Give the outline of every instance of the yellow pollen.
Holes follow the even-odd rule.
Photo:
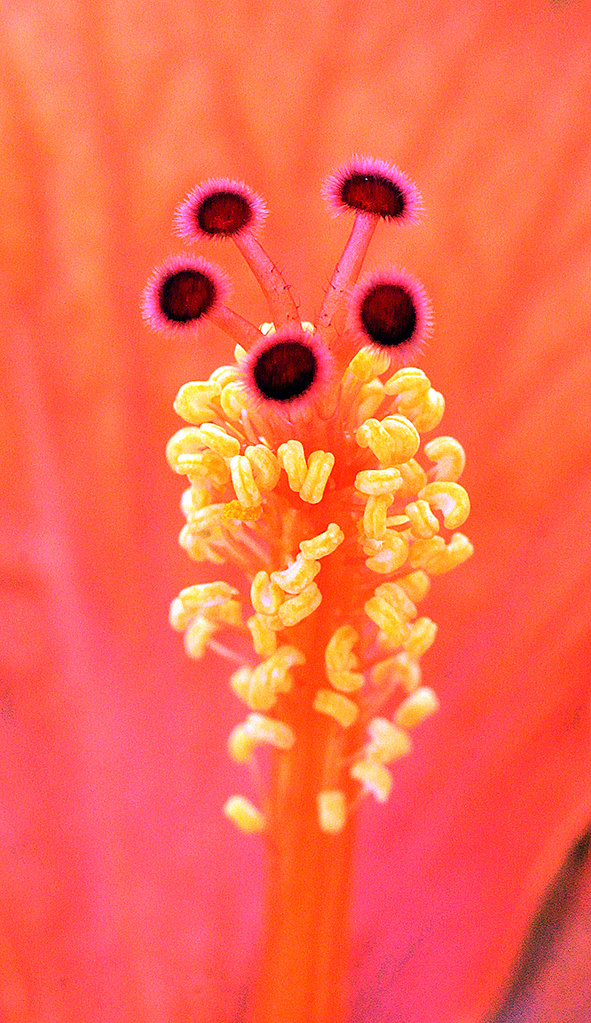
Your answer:
[[[411,565],[415,568],[421,568],[432,575],[442,574],[453,569],[470,557],[473,552],[473,547],[469,540],[461,533],[455,533],[447,546],[442,536],[435,536],[427,540],[414,541],[409,557]]]
[[[210,402],[221,393],[218,385],[211,381],[191,381],[181,386],[174,403],[174,408],[178,415],[187,422],[198,425],[210,421],[214,415]]]
[[[330,523],[326,530],[322,533],[308,540],[302,541],[299,546],[304,557],[315,560],[327,556],[335,551],[344,539],[344,534],[340,528],[336,523]]]
[[[383,540],[375,540],[369,539],[364,542],[363,547],[364,553],[370,555],[366,560],[365,565],[373,571],[380,574],[390,574],[405,565],[409,552],[409,544],[405,537],[388,529]]]
[[[417,613],[416,607],[403,586],[397,581],[383,583],[375,588],[374,595],[385,600],[396,612],[399,617],[402,621],[408,621],[416,617]]]
[[[412,729],[439,709],[439,701],[433,690],[427,687],[419,687],[399,705],[394,716],[394,723],[403,729]]]
[[[322,499],[327,482],[335,462],[334,454],[319,450],[311,453],[308,460],[306,476],[299,492],[301,500],[311,504],[318,504]]]
[[[299,492],[303,486],[307,473],[307,465],[303,445],[299,441],[291,440],[280,445],[277,451],[277,457],[280,464],[284,469],[287,475],[290,488],[293,492]]]
[[[211,450],[205,450],[192,454],[180,454],[177,459],[176,472],[187,475],[192,482],[200,482],[208,478],[215,487],[221,488],[225,486],[229,479],[230,474],[229,469],[224,459]]]
[[[245,456],[251,464],[253,476],[256,484],[261,491],[265,492],[272,491],[278,483],[281,472],[281,468],[277,458],[273,452],[263,444],[257,444],[257,445],[245,447]]]
[[[388,719],[381,717],[375,717],[368,723],[368,733],[371,739],[366,746],[365,753],[367,759],[386,764],[409,754],[412,749],[412,741],[407,732],[392,723]]]
[[[252,669],[246,666],[242,666],[234,672],[230,678],[230,686],[237,697],[245,703],[248,703],[248,697],[252,676]]]
[[[364,604],[365,613],[382,631],[393,646],[398,646],[402,644],[408,633],[408,626],[404,620],[390,603],[382,597],[374,596]]]
[[[188,656],[194,659],[199,659],[204,655],[208,642],[219,627],[214,623],[203,617],[196,617],[191,622],[185,631],[184,640],[184,647]]]
[[[250,507],[246,507],[237,500],[233,500],[225,504],[222,516],[224,520],[249,521],[257,521],[261,516],[263,512],[262,506],[258,505]]]
[[[410,522],[412,537],[418,539],[426,539],[431,537],[439,531],[439,523],[436,517],[432,512],[428,501],[423,499],[409,504],[406,506],[405,510]]]
[[[397,579],[396,584],[401,587],[415,604],[423,600],[429,591],[430,587],[430,582],[428,574],[422,570],[417,570]]]
[[[390,364],[390,357],[387,352],[380,352],[374,349],[370,344],[360,349],[353,358],[349,364],[348,369],[361,383],[366,384],[371,381],[389,368]]]
[[[386,767],[381,763],[375,760],[360,760],[353,765],[350,770],[351,777],[360,782],[366,792],[370,792],[378,802],[385,802],[388,798],[392,788],[392,776]]]
[[[177,473],[183,474],[183,470],[179,469],[178,464],[179,458],[184,455],[193,455],[203,450],[204,446],[200,436],[198,428],[194,426],[182,428],[173,435],[168,442],[166,448],[166,456],[169,466]]]
[[[393,496],[389,493],[385,493],[377,496],[370,496],[367,501],[363,517],[363,528],[365,537],[378,540],[384,539],[386,535],[387,510],[393,501]]]
[[[262,570],[255,575],[251,585],[251,602],[255,611],[265,615],[272,615],[276,614],[284,598],[284,594],[280,587],[270,579],[269,575],[266,571]]]
[[[232,480],[237,499],[240,503],[246,507],[252,507],[260,505],[262,498],[254,479],[252,467],[247,457],[243,455],[235,455],[230,462],[230,468]]]
[[[243,723],[241,723],[232,730],[227,740],[228,751],[232,759],[238,763],[244,763],[248,761],[253,754],[256,747],[256,740],[251,737],[247,732]]]
[[[314,709],[335,719],[342,727],[347,728],[351,726],[357,719],[359,712],[359,707],[355,702],[339,693],[326,689],[319,689],[316,694],[313,705]]]
[[[353,652],[353,646],[358,642],[359,634],[349,623],[341,626],[335,631],[326,645],[325,654],[325,661],[327,668],[336,671],[348,670],[358,666],[358,658]]]
[[[465,453],[461,444],[453,438],[448,436],[440,436],[425,444],[424,449],[425,455],[430,461],[435,463],[435,480],[456,482],[462,474],[465,466]]]
[[[255,833],[263,831],[266,825],[265,818],[260,812],[249,800],[240,795],[236,795],[229,798],[224,805],[223,810],[224,814],[242,831],[246,833]]]
[[[267,658],[271,656],[277,650],[277,641],[276,632],[271,629],[266,621],[266,616],[258,613],[248,619],[246,624],[251,633],[254,650],[259,656]]]
[[[415,691],[421,683],[422,675],[419,663],[405,650],[374,664],[372,668],[371,675],[373,683],[379,687],[393,687],[400,684],[408,693]]]
[[[240,443],[238,439],[228,435],[223,428],[212,423],[203,423],[199,430],[200,435],[205,445],[212,450],[224,458],[231,458],[239,454],[240,448]]]
[[[355,487],[360,493],[373,496],[384,495],[388,494],[391,495],[404,484],[399,469],[392,467],[380,469],[365,470],[358,473],[355,480]]]
[[[283,750],[289,750],[293,745],[296,738],[292,728],[285,723],[258,713],[253,713],[248,716],[243,726],[246,734],[257,744],[264,743]]]
[[[427,617],[423,617],[418,619],[409,626],[409,633],[404,641],[404,647],[407,652],[412,658],[419,659],[431,647],[435,640],[437,632],[437,624]]]
[[[317,609],[321,602],[322,598],[321,592],[314,581],[299,594],[286,600],[281,605],[278,610],[278,614],[281,621],[285,627],[290,627],[296,625],[310,615]]]
[[[317,794],[318,821],[320,829],[325,833],[334,834],[340,833],[344,828],[346,821],[346,803],[344,791],[338,790],[323,790]]]
[[[247,352],[240,344],[236,344],[233,352],[235,361],[239,366],[243,362],[247,354]]]
[[[439,392],[430,387],[426,395],[422,396],[413,407],[403,405],[404,414],[411,420],[419,431],[423,433],[429,432],[437,427],[440,423],[443,417],[445,409],[445,403],[444,396]]]
[[[470,509],[470,503],[466,490],[458,483],[446,481],[430,483],[419,492],[419,499],[427,502],[430,506],[444,512],[444,525],[450,529],[454,529],[463,524],[469,515]]]
[[[413,367],[403,367],[384,383],[384,390],[387,395],[400,397],[399,404],[414,405],[416,401],[428,392],[430,388],[430,382],[423,370]]]
[[[313,580],[320,570],[320,563],[306,558],[300,553],[293,564],[283,571],[273,572],[270,578],[285,592],[292,595],[296,595],[302,592]]]
[[[209,381],[217,385],[221,391],[230,383],[238,381],[240,375],[238,366],[234,365],[222,365],[215,370],[210,374]]]
[[[239,422],[245,409],[246,396],[242,387],[238,382],[229,382],[223,389],[220,395],[220,403],[221,409],[230,422]]]
[[[373,416],[385,398],[385,391],[384,386],[379,379],[371,379],[361,387],[359,397],[359,404],[356,422],[361,423]]]
[[[402,500],[406,501],[410,498],[416,497],[420,491],[427,483],[427,476],[424,470],[414,458],[408,459],[408,461],[397,466],[403,481],[402,487],[397,493],[397,497]]]

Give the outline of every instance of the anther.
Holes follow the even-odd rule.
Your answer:
[[[283,571],[276,571],[271,574],[271,580],[277,584],[283,591],[291,595],[296,595],[302,592],[313,580],[320,570],[320,562],[307,559],[300,553],[293,564]]]
[[[325,833],[336,834],[342,831],[346,822],[346,803],[344,791],[339,790],[322,790],[317,796],[318,821],[320,829]]]
[[[468,495],[465,489],[457,483],[449,481],[428,483],[419,493],[419,499],[428,502],[429,506],[444,512],[444,525],[450,529],[455,529],[466,521],[470,511],[470,504]]]
[[[313,705],[314,709],[319,712],[331,717],[335,720],[344,728],[350,727],[357,719],[359,712],[359,707],[355,702],[339,693],[328,689],[319,689],[316,694]]]
[[[302,541],[299,546],[304,557],[311,559],[319,559],[333,553],[344,540],[344,533],[336,523],[330,523],[326,530],[322,533],[308,540]]]
[[[269,574],[265,571],[261,569],[255,576],[252,582],[250,591],[251,601],[254,610],[264,615],[272,615],[277,612],[284,598],[284,594],[278,585],[274,582],[270,580]]]
[[[296,738],[291,727],[282,722],[259,713],[251,713],[244,723],[244,729],[247,735],[257,743],[265,743],[278,749],[287,750],[293,746]]]
[[[395,647],[402,644],[408,633],[408,626],[395,607],[382,597],[374,596],[365,603],[364,608],[366,614],[386,636],[390,644]]]
[[[439,709],[439,700],[432,689],[425,687],[419,687],[399,705],[394,716],[394,722],[400,727],[406,729],[412,729]]]
[[[462,474],[465,464],[465,453],[461,444],[452,437],[444,436],[438,436],[424,445],[424,453],[431,462],[435,462],[434,475],[434,481],[451,481],[456,482]]]
[[[375,760],[366,759],[357,762],[350,768],[350,776],[361,783],[366,792],[371,793],[378,802],[386,802],[391,792],[393,782],[389,771],[383,764]]]
[[[299,594],[284,601],[278,609],[278,615],[285,627],[290,627],[295,625],[310,615],[317,609],[321,602],[322,598],[321,592],[314,581]]]
[[[409,754],[412,749],[412,741],[406,731],[391,723],[388,719],[381,717],[374,717],[368,724],[368,731],[370,739],[365,749],[366,758],[386,764]]]
[[[263,831],[266,825],[265,817],[260,812],[249,800],[242,796],[236,795],[229,798],[224,805],[223,810],[224,814],[242,831],[246,833],[255,833]]]

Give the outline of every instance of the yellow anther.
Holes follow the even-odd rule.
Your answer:
[[[177,414],[187,422],[199,425],[212,419],[214,414],[210,406],[210,401],[220,393],[220,387],[213,381],[191,381],[181,387],[174,402],[174,407]]]
[[[393,498],[392,494],[388,493],[384,493],[377,496],[370,496],[367,501],[364,512],[363,519],[363,530],[366,537],[377,540],[382,540],[386,536],[387,518],[387,509],[392,504]]]
[[[420,665],[406,651],[402,651],[397,654],[374,664],[371,673],[374,684],[380,687],[401,685],[408,692],[412,692],[419,687],[422,677]]]
[[[344,792],[340,790],[322,790],[317,796],[318,819],[319,827],[323,832],[331,834],[336,834],[342,831],[346,823],[346,801]]]
[[[240,666],[232,675],[229,680],[230,686],[233,691],[243,702],[248,703],[248,697],[252,676],[252,669],[246,666]]]
[[[240,344],[236,344],[233,352],[235,361],[239,365],[243,362],[247,354],[247,352]]]
[[[402,486],[397,493],[398,498],[406,501],[410,498],[414,498],[427,483],[427,474],[414,458],[397,466],[402,478],[403,482]]]
[[[473,547],[469,540],[461,533],[455,533],[447,545],[442,537],[436,536],[428,540],[419,540],[414,542],[410,551],[409,559],[411,564],[414,568],[422,568],[432,575],[442,574],[454,568],[468,559],[473,552]]]
[[[302,650],[294,645],[286,644],[279,646],[272,659],[273,663],[278,668],[284,670],[305,664],[306,660],[305,656]]]
[[[307,472],[307,465],[303,446],[300,441],[291,440],[280,445],[277,451],[277,457],[280,464],[284,469],[287,475],[290,489],[295,492],[299,492],[304,483]]]
[[[211,610],[227,603],[231,597],[238,594],[238,590],[223,581],[193,585],[182,590],[179,595],[171,604],[169,620],[172,627],[178,631],[184,630],[192,618],[198,614],[208,617]]]
[[[228,738],[227,745],[229,754],[234,761],[238,763],[244,763],[248,761],[252,755],[256,746],[256,742],[246,731],[244,724],[238,724],[231,732]]]
[[[382,630],[391,646],[398,646],[402,644],[408,633],[408,625],[391,604],[382,597],[373,596],[364,605],[365,614]]]
[[[414,367],[403,367],[396,372],[393,376],[386,381],[384,386],[386,394],[395,396],[399,396],[402,401],[408,404],[414,404],[417,398],[427,393],[430,387],[430,381],[422,370]]]
[[[407,594],[415,605],[424,599],[430,588],[430,581],[428,575],[422,570],[417,570],[397,579],[396,582]]]
[[[355,480],[355,487],[361,494],[374,496],[388,494],[392,495],[402,486],[403,482],[402,478],[398,469],[393,467],[370,470],[365,470],[358,473]]]
[[[307,540],[302,541],[299,546],[304,557],[310,559],[319,559],[333,553],[344,540],[344,534],[340,528],[336,523],[330,523],[326,530],[322,533]]]
[[[276,328],[272,322],[263,322],[259,327],[260,332],[265,336],[276,333]]]
[[[340,693],[327,689],[319,689],[316,694],[313,705],[315,710],[331,717],[335,720],[344,728],[348,728],[354,723],[358,716],[359,712],[359,708],[355,702]]]
[[[277,584],[270,580],[269,574],[265,571],[261,570],[255,576],[252,582],[250,594],[252,605],[255,611],[265,615],[273,615],[277,613],[284,598],[284,593]]]
[[[166,456],[169,466],[176,472],[180,474],[185,474],[186,470],[178,466],[180,456],[193,455],[202,451],[204,447],[198,428],[194,426],[182,428],[173,435],[168,442],[166,448]]]
[[[394,716],[394,721],[400,728],[411,729],[436,712],[439,708],[438,698],[432,689],[425,687],[419,687],[399,705]]]
[[[252,711],[269,711],[276,703],[279,690],[277,674],[266,660],[252,670],[245,701]]]
[[[335,462],[335,454],[319,450],[311,453],[308,459],[308,464],[306,476],[299,492],[301,500],[311,504],[317,504],[322,500],[327,482]]]
[[[199,659],[204,655],[208,642],[219,627],[219,626],[204,617],[199,616],[194,618],[187,627],[184,637],[184,647],[188,656],[194,659]]]
[[[442,511],[444,515],[444,525],[450,529],[455,529],[466,521],[470,511],[470,504],[468,495],[465,489],[456,482],[446,481],[428,483],[419,493],[419,499],[427,501],[430,506]]]
[[[365,679],[363,673],[349,670],[337,670],[327,667],[326,672],[328,680],[334,688],[342,692],[354,692],[360,689],[364,685]]]
[[[183,527],[179,535],[179,545],[184,549],[191,559],[198,562],[209,559],[212,553],[209,549],[206,543],[195,530],[193,524],[189,523]],[[222,563],[224,560],[222,556],[215,556],[216,563]],[[215,560],[212,556],[211,560]]]
[[[281,472],[281,468],[275,455],[269,448],[262,444],[258,444],[253,446],[248,446],[245,450],[245,455],[251,465],[254,478],[256,484],[261,491],[266,492],[273,490],[277,484],[279,480]]]
[[[355,435],[358,446],[362,448],[370,448],[381,463],[388,463],[391,446],[388,435],[382,430],[380,422],[374,418],[369,418],[358,428]]]
[[[199,431],[201,437],[206,446],[224,458],[231,458],[239,454],[240,448],[240,443],[237,438],[228,435],[222,427],[211,423],[203,423]]]
[[[448,436],[440,436],[428,442],[424,447],[425,454],[430,461],[436,463],[434,479],[438,481],[451,481],[456,482],[462,474],[465,466],[465,453],[461,444],[453,438]]]
[[[406,506],[405,511],[410,521],[411,533],[414,538],[419,539],[426,539],[431,537],[439,531],[439,523],[436,517],[433,513],[427,500],[421,499]]]
[[[192,483],[200,483],[205,479],[209,480],[215,487],[222,487],[226,485],[230,477],[230,473],[227,465],[223,458],[211,450],[204,450],[195,454],[182,454],[178,456],[176,471],[187,475]]]
[[[339,627],[332,635],[325,648],[325,661],[327,668],[336,671],[345,671],[358,667],[358,657],[353,653],[353,646],[358,642],[359,634],[349,623]]]
[[[184,491],[181,497],[181,511],[189,521],[198,511],[212,503],[209,491],[204,487],[195,487],[191,486]]]
[[[407,416],[414,424],[421,433],[429,432],[437,427],[440,423],[443,417],[445,409],[445,403],[444,396],[432,388],[430,388],[426,395],[422,396],[412,408],[404,404],[404,411]]]
[[[362,424],[367,418],[372,417],[379,407],[384,399],[385,395],[384,384],[378,379],[372,379],[361,387],[359,394],[358,419],[356,420]]]
[[[294,595],[301,593],[313,580],[320,570],[320,563],[306,558],[300,553],[293,564],[283,571],[276,571],[271,574],[271,580],[277,584],[284,592]]]
[[[390,358],[387,352],[380,352],[376,350],[368,344],[359,350],[348,365],[348,370],[361,382],[365,384],[377,377],[388,369],[390,365]]]
[[[286,600],[281,605],[278,610],[278,614],[284,626],[289,627],[296,625],[314,612],[320,604],[322,599],[321,593],[316,583],[312,581],[301,593]]]
[[[223,391],[224,387],[231,383],[235,382],[239,379],[240,373],[238,366],[234,365],[222,365],[216,369],[210,374],[209,381],[215,384],[219,388],[219,392]]]
[[[240,600],[229,600],[221,605],[212,609],[206,613],[206,616],[212,620],[219,623],[236,627],[242,627],[242,606]]]
[[[246,398],[245,392],[238,381],[227,383],[221,392],[219,400],[222,410],[228,419],[235,422],[241,420],[243,412],[245,408]]]
[[[398,581],[392,581],[381,584],[375,588],[374,595],[385,600],[393,607],[400,618],[404,621],[408,621],[415,618],[417,614],[417,610],[415,605],[404,588],[400,585]]]
[[[230,468],[232,480],[236,496],[240,503],[246,507],[254,507],[260,505],[262,498],[254,479],[251,465],[247,457],[243,455],[235,455],[230,462]]]
[[[238,795],[229,798],[224,805],[223,810],[225,816],[229,819],[242,831],[246,833],[258,833],[265,829],[266,823],[264,815],[246,798]]]
[[[258,713],[253,713],[248,716],[243,726],[246,734],[252,738],[254,742],[267,744],[279,749],[288,750],[293,746],[296,737],[291,727],[282,722]]]
[[[408,635],[404,642],[405,649],[412,658],[418,659],[431,647],[435,640],[438,631],[436,623],[426,617],[421,617],[412,624]]]
[[[410,753],[412,749],[412,741],[406,732],[383,717],[375,717],[369,722],[368,731],[370,738],[365,750],[366,759],[377,761],[384,764],[389,763]]]
[[[373,571],[380,574],[390,574],[403,566],[407,560],[409,548],[408,542],[405,537],[391,530],[387,530],[385,538],[381,540],[367,540],[364,544],[364,553],[369,554],[365,562],[366,566]]]
[[[355,763],[350,770],[350,776],[361,783],[366,792],[371,793],[377,801],[384,802],[389,798],[393,783],[390,772],[383,764],[375,760],[364,759]]]
[[[260,656],[266,658],[270,657],[277,650],[277,639],[275,631],[269,628],[266,620],[266,616],[257,613],[247,620],[247,626],[251,634],[254,648],[256,653]]]
[[[420,438],[416,428],[410,420],[402,415],[391,415],[382,420],[382,429],[386,431],[391,440],[391,448],[389,456],[390,463],[396,465],[406,462],[416,454],[420,445]]]
[[[246,507],[237,500],[232,500],[224,505],[223,515],[222,517],[224,521],[228,520],[245,521],[256,521],[262,516],[262,505],[258,505],[251,507]]]

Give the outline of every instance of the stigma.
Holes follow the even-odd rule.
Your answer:
[[[354,225],[314,322],[302,320],[283,275],[257,239],[267,207],[245,184],[216,178],[194,189],[177,213],[177,230],[190,244],[225,238],[238,246],[268,300],[270,320],[258,328],[224,305],[229,289],[226,275],[202,258],[174,257],[155,271],[144,296],[144,314],[151,327],[183,338],[204,337],[203,322],[209,320],[235,340],[234,361],[215,370],[208,378],[183,384],[174,405],[184,424],[167,444],[170,468],[188,481],[180,505],[185,521],[178,540],[192,561],[239,567],[245,584],[236,588],[223,579],[185,587],[171,604],[170,623],[183,637],[187,655],[197,661],[209,650],[227,658],[232,665],[228,684],[246,715],[229,730],[228,754],[250,772],[255,802],[241,794],[228,797],[224,814],[243,832],[272,834],[281,821],[266,775],[285,780],[297,761],[293,751],[306,748],[316,768],[298,782],[307,787],[316,827],[330,836],[345,830],[361,798],[387,802],[393,787],[396,761],[413,753],[415,730],[439,708],[435,690],[423,683],[421,660],[436,639],[437,625],[418,608],[428,597],[432,577],[450,572],[472,556],[472,544],[461,530],[470,512],[469,496],[459,481],[466,461],[461,442],[439,431],[446,403],[422,369],[406,364],[431,330],[431,310],[422,286],[404,271],[390,269],[359,279],[368,245],[378,223],[414,224],[420,211],[419,193],[406,176],[385,162],[357,158],[329,178],[324,192],[335,213],[351,213]]]

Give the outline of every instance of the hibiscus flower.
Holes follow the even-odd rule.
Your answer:
[[[442,705],[395,771],[395,788],[386,806],[362,806],[354,863],[350,1018],[356,1022],[401,1019],[414,1023],[476,1023],[497,1010],[500,1019],[584,1019],[586,891],[584,834],[589,824],[588,688],[589,544],[589,262],[587,201],[591,172],[587,132],[589,16],[583,4],[489,5],[307,4],[285,7],[238,5],[10,5],[4,27],[2,167],[6,207],[2,295],[4,400],[1,407],[4,496],[3,588],[1,1001],[6,1020],[233,1021],[241,1018],[261,963],[263,863],[259,838],[238,834],[220,811],[229,793],[243,790],[243,769],[226,759],[226,735],[242,718],[225,663],[211,653],[194,665],[166,623],[170,600],[181,587],[218,578],[219,570],[193,566],[177,546],[179,487],[162,454],[179,423],[171,404],[180,386],[232,360],[233,344],[213,327],[190,343],[146,332],[138,309],[145,279],[171,251],[170,220],[180,197],[209,176],[239,178],[264,195],[271,212],[264,242],[293,287],[303,318],[314,320],[348,229],[328,216],[319,191],[325,177],[357,151],[398,163],[420,186],[427,214],[419,226],[392,233],[379,224],[367,264],[371,271],[396,264],[423,283],[435,310],[435,329],[420,365],[447,399],[445,431],[465,444],[475,558],[432,588],[427,612],[440,628],[423,668]],[[215,256],[233,280],[236,310],[258,325],[267,312],[238,254],[221,246]],[[574,893],[562,913],[544,913],[558,932],[542,962],[531,924],[557,874]],[[520,950],[523,956],[513,988],[507,987]]]

